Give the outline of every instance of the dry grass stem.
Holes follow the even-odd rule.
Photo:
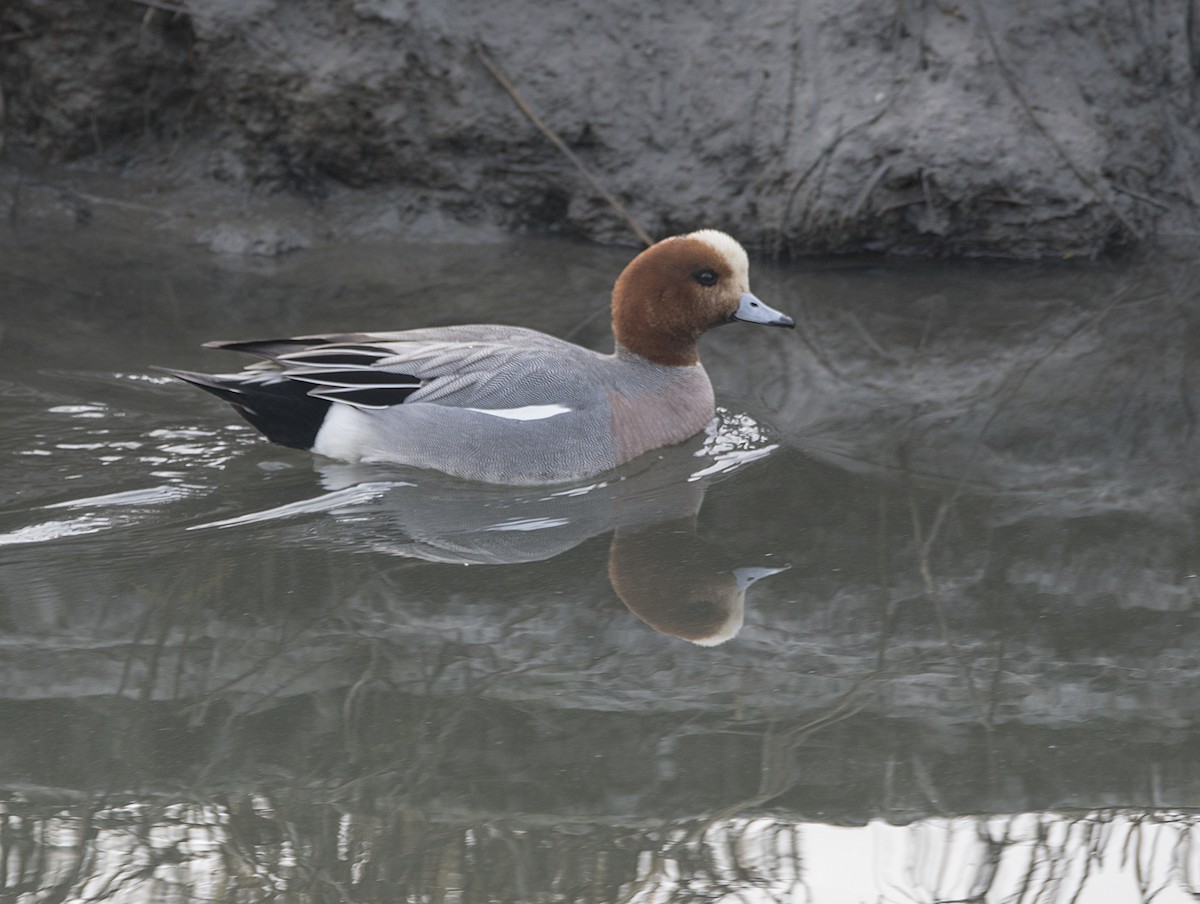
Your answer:
[[[476,54],[483,65],[512,98],[519,108],[538,129],[580,172],[596,192],[602,196],[607,202],[623,219],[638,239],[648,246],[654,244],[653,239],[636,221],[616,197],[599,183],[557,133],[550,129],[532,109],[499,67],[484,51],[481,46],[475,46]]]

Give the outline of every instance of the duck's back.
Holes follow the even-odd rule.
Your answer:
[[[370,337],[395,355],[381,364],[382,369],[415,373],[423,384],[400,403],[380,410],[333,404],[312,447],[318,453],[345,460],[388,461],[435,469],[468,479],[511,484],[533,484],[581,479],[609,470],[652,448],[681,441],[704,427],[713,414],[712,388],[702,367],[661,367],[621,351],[607,356],[531,330],[467,326]]]

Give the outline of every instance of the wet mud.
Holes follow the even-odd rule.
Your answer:
[[[81,171],[122,174],[165,203],[185,207],[198,195],[235,211],[242,202],[282,196],[328,212],[319,227],[281,213],[266,237],[232,228],[205,238],[218,251],[278,253],[334,233],[475,237],[482,232],[554,231],[606,242],[634,243],[628,224],[533,123],[483,63],[486,55],[584,167],[655,237],[704,225],[726,228],[760,253],[877,251],[926,255],[973,254],[1019,258],[1096,255],[1168,234],[1194,233],[1200,140],[1196,125],[1196,23],[1191,4],[1073,0],[1051,4],[770,2],[734,12],[714,4],[464,3],[451,9],[430,0],[360,0],[345,3],[203,0],[176,3],[13,0],[0,13],[0,81],[5,168],[58,183]],[[70,166],[45,175],[46,162]]]

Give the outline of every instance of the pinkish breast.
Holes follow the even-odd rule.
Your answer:
[[[666,392],[627,394],[613,391],[609,393],[612,416],[613,435],[616,442],[619,463],[624,463],[650,450],[682,442],[704,428],[715,414],[714,396],[710,382],[702,368],[687,368],[688,373]]]

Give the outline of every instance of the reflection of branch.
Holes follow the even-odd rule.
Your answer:
[[[947,513],[953,506],[961,489],[961,485],[950,498],[942,500],[927,536],[923,536],[922,524],[915,497],[910,486],[909,496],[910,512],[919,572],[928,598],[933,608],[944,646],[961,673],[969,705],[977,710],[980,724],[990,739],[993,728],[990,712],[983,708],[977,697],[971,668],[955,642],[946,617],[942,599],[933,578],[930,557],[932,546]]]
[[[178,643],[177,657],[171,689],[163,691],[180,697],[192,626],[198,607],[194,602],[200,597],[221,588],[230,571],[229,564],[221,566],[202,580],[191,580],[195,575],[183,574],[167,594],[156,594],[149,585],[139,583],[136,590],[151,604],[138,623],[123,665],[121,678],[115,693],[121,695],[130,689],[135,664],[144,665],[145,673],[137,698],[142,702],[154,699],[159,681],[160,668],[167,657],[172,632],[181,613],[186,613],[187,620],[182,637]],[[158,618],[158,628],[154,640],[143,643],[154,618]]]
[[[976,441],[954,494],[955,500],[965,487],[968,473],[982,452],[984,440],[988,432],[1007,405],[1014,400],[1034,371],[1084,331],[1097,325],[1117,307],[1135,300],[1127,296],[1115,299],[1090,316],[1086,317],[1047,347],[1043,352],[1035,355],[1020,369],[1015,368],[1002,381],[996,393],[998,399],[993,409],[980,428]]]
[[[73,857],[70,867],[61,878],[45,895],[39,899],[42,904],[60,904],[69,898],[79,882],[90,874],[90,866],[94,861],[96,852],[93,846],[93,822],[98,809],[95,803],[90,803],[85,806],[83,813],[79,818],[79,825],[77,829],[77,843],[74,848]]]
[[[863,687],[878,675],[874,669],[870,674],[863,677],[837,702],[812,719],[775,735],[771,724],[764,735],[759,790],[754,796],[733,804],[704,819],[685,836],[684,843],[694,840],[698,832],[702,833],[712,826],[753,808],[766,804],[782,795],[794,785],[796,778],[786,767],[786,759],[801,739],[855,716],[867,706],[867,702],[857,702],[856,698]]]
[[[348,741],[352,738],[350,730],[355,720],[355,714],[360,705],[359,700],[369,684],[373,682],[378,677],[379,651],[379,644],[368,638],[368,663],[364,668],[361,675],[347,690],[342,706],[343,731]]]
[[[365,793],[348,798],[319,784],[272,790],[261,787],[232,796],[200,792],[193,797],[138,791],[118,805],[65,803],[52,794],[10,810],[20,823],[0,821],[0,862],[10,881],[0,883],[0,899],[42,902],[192,898],[198,889],[192,883],[202,870],[216,899],[343,901],[441,900],[456,889],[472,900],[533,900],[548,895],[569,900],[686,902],[752,896],[766,901],[793,901],[816,851],[804,848],[806,819],[787,812],[718,822],[681,820],[651,825],[634,818],[504,810],[470,813]],[[906,863],[892,857],[873,865],[904,869],[904,876],[939,894],[919,896],[944,901],[1079,901],[1112,881],[1114,872],[1133,882],[1147,902],[1166,889],[1194,896],[1195,845],[1200,836],[1200,817],[1187,811],[1094,811],[918,820],[909,828]],[[880,872],[877,881],[900,878]],[[57,844],[70,836],[69,850]],[[962,866],[974,862],[974,876]]]

